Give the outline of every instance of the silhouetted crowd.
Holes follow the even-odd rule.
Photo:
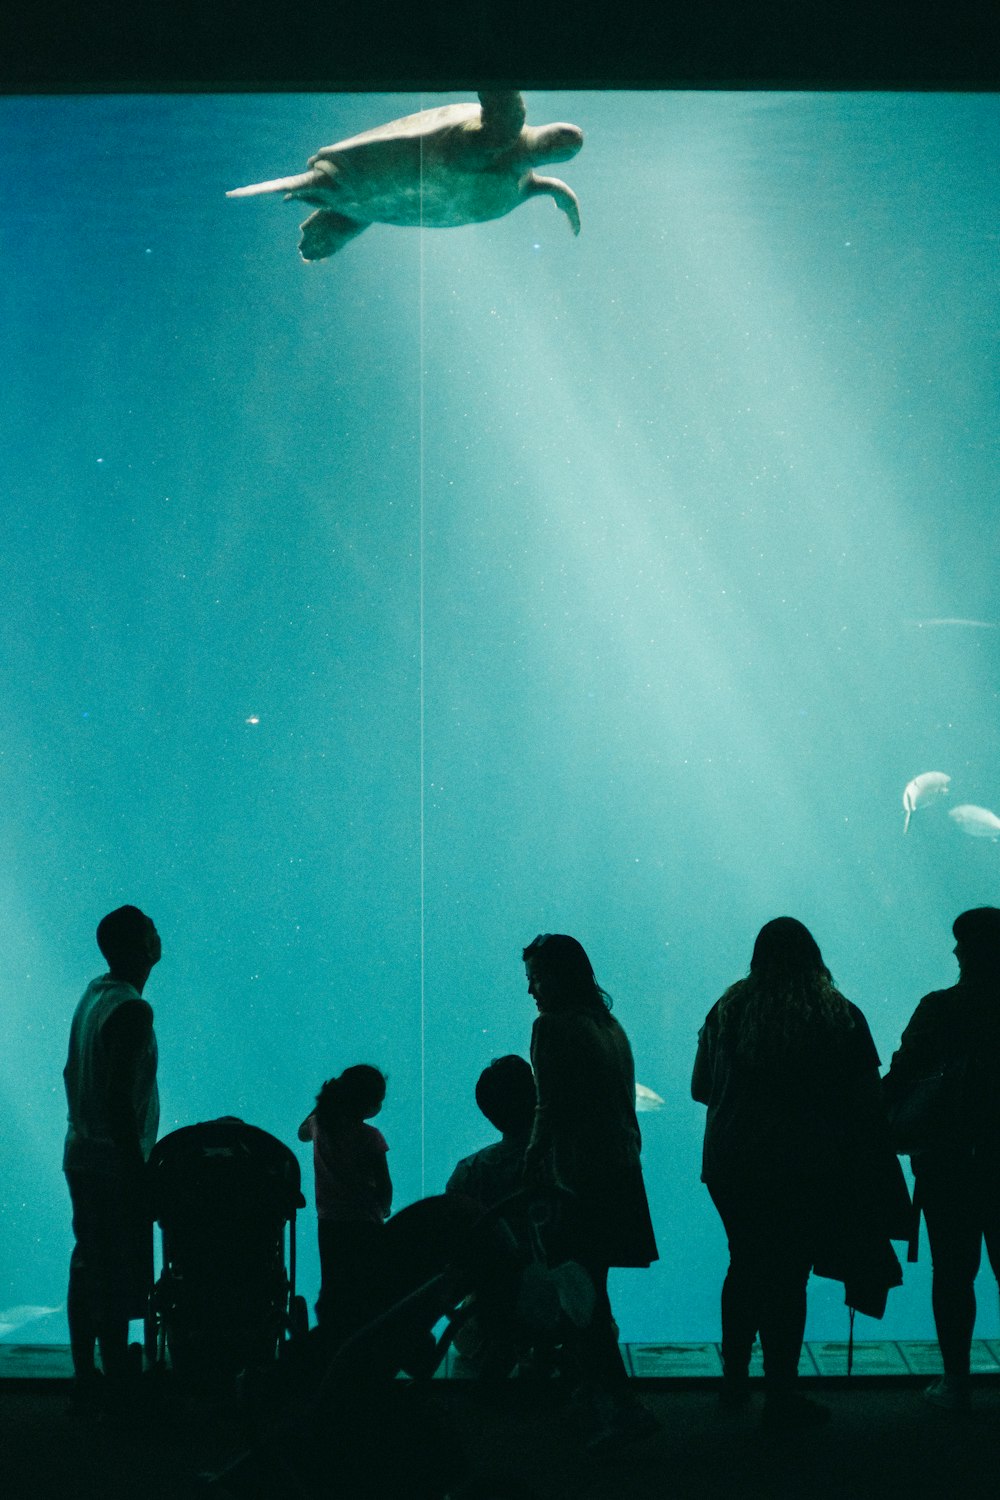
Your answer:
[[[865,1016],[837,988],[809,929],[789,916],[768,922],[757,935],[748,970],[709,1010],[698,1037],[690,1092],[707,1110],[701,1175],[729,1238],[729,1263],[721,1295],[722,1406],[739,1407],[751,1401],[750,1356],[758,1339],[763,1357],[763,1425],[773,1430],[808,1429],[830,1415],[797,1387],[810,1273],[841,1281],[848,1306],[879,1318],[903,1273],[893,1240],[915,1247],[920,1213],[925,1219],[933,1267],[933,1313],[944,1370],[924,1395],[951,1412],[968,1409],[976,1279],[984,1241],[993,1271],[1000,1277],[1000,909],[983,907],[961,913],[953,925],[959,982],[921,998],[884,1078]],[[610,1267],[646,1267],[659,1257],[644,1186],[632,1048],[580,942],[565,934],[542,934],[522,951],[529,992],[537,1007],[529,1055],[495,1058],[477,1080],[476,1102],[501,1139],[457,1163],[444,1192],[392,1213],[387,1141],[373,1123],[385,1100],[386,1076],[369,1064],[356,1064],[324,1083],[297,1135],[313,1147],[321,1274],[311,1355],[314,1387],[320,1393],[357,1375],[356,1392],[399,1373],[427,1374],[442,1355],[432,1330],[443,1315],[467,1369],[488,1383],[519,1374],[563,1382],[581,1440],[594,1453],[641,1438],[657,1424],[629,1387],[606,1286]],[[72,1199],[74,1236],[68,1302],[76,1391],[81,1403],[126,1401],[135,1375],[128,1347],[129,1319],[148,1317],[153,1273],[148,1164],[159,1129],[153,1013],[142,992],[161,947],[152,919],[128,905],[106,915],[96,932],[109,971],[90,983],[73,1017],[65,1079],[70,1118],[63,1163]],[[209,1154],[224,1155],[242,1122],[221,1121]],[[912,1200],[898,1155],[909,1154],[916,1184]],[[364,1424],[370,1405],[356,1396],[353,1421]]]

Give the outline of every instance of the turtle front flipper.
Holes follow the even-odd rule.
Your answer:
[[[520,91],[480,91],[478,95],[481,106],[481,127],[485,143],[492,148],[501,148],[507,145],[512,145],[519,135],[526,119],[526,110]]]
[[[367,222],[355,220],[329,209],[320,208],[301,224],[302,237],[298,248],[303,261],[310,262],[328,258],[336,253],[352,239],[370,226]]]
[[[579,200],[566,183],[559,179],[540,176],[531,172],[522,185],[523,196],[544,195],[552,196],[556,204],[568,217],[574,235],[579,235],[581,226]]]

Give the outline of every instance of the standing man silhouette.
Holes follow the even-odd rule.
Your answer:
[[[152,1276],[152,1227],[145,1203],[143,1172],[158,1131],[157,1049],[151,1008],[141,995],[150,972],[161,956],[160,939],[153,921],[134,906],[125,905],[106,915],[97,926],[97,942],[110,971],[90,982],[74,1013],[64,1074],[69,1120],[63,1164],[72,1201],[75,1244],[71,1258],[67,1306],[76,1391],[85,1400],[98,1391],[94,1344],[99,1345],[107,1399],[115,1404],[128,1393],[128,1321],[143,1314]]]
[[[932,1308],[944,1372],[923,1394],[934,1406],[963,1413],[971,1407],[970,1359],[977,1309],[975,1286],[984,1243],[994,1276],[1000,1283],[1000,908],[982,907],[961,912],[952,925],[960,977],[956,985],[924,995],[907,1025],[882,1086],[891,1112],[930,1087],[923,1109],[918,1108],[920,1143],[907,1144],[916,1183],[915,1197],[924,1213],[932,1262]]]

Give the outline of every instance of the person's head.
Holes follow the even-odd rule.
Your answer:
[[[582,945],[573,937],[563,934],[540,934],[522,951],[530,992],[540,1012],[577,1011],[603,1015],[610,1009],[610,998],[597,983],[591,963]]]
[[[364,1063],[346,1068],[339,1076],[324,1083],[317,1097],[316,1106],[321,1127],[327,1130],[361,1122],[378,1114],[384,1101],[386,1090],[386,1076],[377,1068]]]
[[[344,1069],[338,1081],[341,1097],[346,1107],[360,1119],[370,1118],[378,1114],[384,1102],[387,1082],[386,1077],[378,1068],[367,1064],[357,1064]]]
[[[161,957],[160,937],[152,920],[135,906],[125,905],[114,910],[100,920],[96,931],[97,944],[109,967],[111,974],[131,977],[137,974],[147,975]]]
[[[802,981],[820,977],[830,980],[830,973],[823,961],[819,947],[807,927],[795,918],[785,916],[771,920],[762,927],[756,938],[750,965],[750,975],[763,984],[784,984],[790,981]]]
[[[960,974],[964,979],[1000,976],[1000,908],[980,907],[963,912],[954,921],[952,930],[956,941],[954,951],[959,964]]]
[[[530,1064],[519,1055],[508,1055],[495,1059],[481,1074],[476,1085],[475,1095],[478,1106],[489,1122],[504,1135],[526,1132],[531,1128],[536,1102],[536,1094],[534,1077]]]
[[[803,923],[791,917],[781,917],[764,924],[755,941],[748,977],[731,986],[719,1003],[720,1036],[743,1061],[754,1065],[786,1064],[826,1048],[853,1028],[854,1022],[849,1005],[835,987],[815,939]]]

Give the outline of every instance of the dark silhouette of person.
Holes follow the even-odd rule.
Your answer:
[[[592,1280],[596,1296],[595,1312],[577,1342],[578,1412],[590,1431],[588,1446],[594,1450],[649,1433],[656,1423],[629,1391],[607,1292],[607,1279],[610,1266],[646,1267],[658,1257],[640,1164],[641,1137],[635,1111],[635,1080],[632,1053],[625,1031],[610,1012],[610,996],[598,985],[587,953],[575,937],[543,933],[522,951],[530,991],[539,1012],[531,1036],[531,1058],[537,1093],[535,1116],[525,1159],[525,1180],[568,1189],[570,1194],[546,1246],[551,1264],[570,1259],[582,1266]]]
[[[847,1281],[860,1271],[875,1286],[869,1297],[848,1287],[848,1302],[880,1317],[888,1287],[902,1278],[887,1235],[907,1237],[910,1201],[891,1149],[879,1078],[879,1060],[864,1015],[838,992],[811,932],[798,920],[783,916],[764,925],[756,939],[748,977],[733,984],[710,1011],[701,1030],[691,1085],[692,1097],[708,1106],[701,1172],[728,1236],[730,1260],[722,1291],[723,1405],[738,1406],[749,1400],[749,1361],[757,1332],[762,1344],[765,1382],[764,1424],[776,1428],[810,1427],[828,1420],[829,1409],[803,1396],[795,1386],[806,1318],[806,1288],[811,1269],[825,1258],[835,1265],[822,1271]]]
[[[475,1089],[476,1102],[486,1118],[501,1134],[501,1140],[477,1151],[459,1161],[446,1183],[446,1192],[460,1192],[485,1210],[520,1190],[525,1155],[534,1119],[536,1100],[535,1080],[530,1064],[518,1055],[507,1055],[493,1060],[480,1076]]]
[[[952,987],[923,996],[904,1031],[883,1084],[890,1112],[918,1081],[940,1074],[936,1104],[928,1109],[924,1130],[928,1145],[910,1155],[916,1182],[915,1197],[925,1216],[932,1261],[932,1309],[945,1374],[924,1392],[928,1400],[949,1410],[962,1411],[969,1407],[970,1353],[977,1308],[974,1287],[984,1240],[991,1268],[1000,1281],[1000,908],[984,907],[962,912],[952,925],[960,980]]]
[[[129,1320],[143,1316],[152,1280],[152,1222],[145,1202],[144,1169],[158,1131],[157,1047],[151,1007],[141,996],[149,974],[161,955],[161,942],[153,921],[133,905],[123,906],[106,915],[97,926],[97,942],[109,971],[91,982],[77,1005],[72,1021],[64,1080],[69,1109],[63,1163],[72,1202],[75,1244],[71,1257],[67,1306],[77,1398],[88,1400],[99,1392],[111,1403],[127,1398],[129,1383],[128,1346]],[[99,1348],[105,1380],[102,1388],[95,1368],[95,1341]]]
[[[536,1095],[534,1076],[530,1064],[518,1055],[507,1055],[493,1060],[477,1079],[475,1094],[477,1104],[488,1121],[501,1133],[501,1140],[460,1159],[446,1183],[445,1195],[456,1195],[474,1204],[481,1214],[505,1203],[501,1216],[515,1246],[527,1262],[533,1252],[527,1195],[523,1190],[523,1165],[535,1113]],[[471,1299],[455,1337],[455,1346],[469,1369],[485,1379],[504,1377],[528,1349],[521,1347],[509,1319],[501,1327],[495,1318],[491,1329],[486,1329],[475,1298]]]
[[[382,1292],[383,1226],[392,1206],[392,1185],[386,1159],[388,1146],[380,1131],[366,1122],[380,1113],[386,1093],[386,1077],[379,1069],[367,1064],[356,1064],[323,1084],[313,1109],[299,1127],[298,1139],[313,1142],[316,1203],[322,1287],[316,1309],[319,1323],[335,1342],[365,1321],[378,1308]]]

